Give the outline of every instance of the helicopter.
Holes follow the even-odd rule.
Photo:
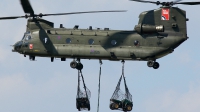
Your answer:
[[[30,60],[34,61],[36,57],[50,57],[52,63],[55,58],[59,58],[63,61],[66,61],[66,58],[72,58],[73,60],[70,64],[71,68],[82,70],[83,66],[79,59],[88,59],[109,60],[113,61],[126,60],[132,60],[147,61],[147,66],[156,69],[158,69],[160,65],[156,60],[165,56],[171,53],[181,44],[188,39],[187,34],[187,28],[186,23],[189,19],[186,18],[186,12],[179,8],[172,6],[177,4],[192,5],[196,5],[200,4],[200,2],[179,2],[182,0],[178,0],[170,2],[159,2],[135,0],[130,0],[133,1],[147,3],[152,3],[157,5],[161,5],[161,7],[157,9],[143,12],[139,15],[139,20],[138,25],[135,26],[134,30],[127,31],[123,30],[110,30],[109,28],[101,29],[93,29],[91,25],[88,29],[79,29],[79,25],[75,25],[74,28],[64,28],[61,23],[60,28],[54,28],[54,23],[40,18],[44,16],[59,15],[66,15],[71,13],[47,14],[35,14],[28,0],[20,0],[25,13],[29,14],[24,16],[8,17],[1,17],[0,19],[7,19],[28,18],[27,23],[27,29],[22,39],[13,45],[14,49],[11,51],[16,52],[24,55],[24,56],[28,55]]]

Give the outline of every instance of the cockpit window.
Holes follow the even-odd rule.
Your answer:
[[[21,39],[27,41],[31,39],[30,31],[26,31],[28,32],[25,32],[23,38]]]
[[[26,41],[31,39],[31,36],[29,35],[27,35],[25,39]]]
[[[30,31],[25,32],[29,34],[30,34]]]
[[[24,33],[26,34],[24,35],[29,34],[30,36],[30,31],[28,31]]]
[[[25,37],[25,34],[22,39],[22,41]]]

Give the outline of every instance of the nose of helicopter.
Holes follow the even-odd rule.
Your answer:
[[[18,52],[19,51],[21,47],[23,42],[21,41],[16,42],[13,46],[13,50],[11,51],[15,52]]]

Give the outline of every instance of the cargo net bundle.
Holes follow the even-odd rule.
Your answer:
[[[78,70],[78,86],[77,91],[76,102],[76,106],[78,110],[79,111],[83,110],[87,110],[90,111],[90,101],[89,100],[91,96],[91,92],[90,91],[85,85],[84,79],[82,74],[81,70]],[[83,91],[80,87],[80,77],[82,77],[83,87]]]
[[[132,95],[130,93],[126,84],[126,82],[123,72],[119,80],[115,90],[110,100],[110,109],[113,110],[119,110],[127,112],[127,111],[131,111],[133,106],[132,97]],[[124,79],[125,91],[125,93],[121,91],[120,86],[120,85],[122,78]]]

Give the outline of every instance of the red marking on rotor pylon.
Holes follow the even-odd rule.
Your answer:
[[[170,15],[169,17],[170,13],[170,12],[169,8],[164,8],[162,9],[161,20],[169,20]]]

